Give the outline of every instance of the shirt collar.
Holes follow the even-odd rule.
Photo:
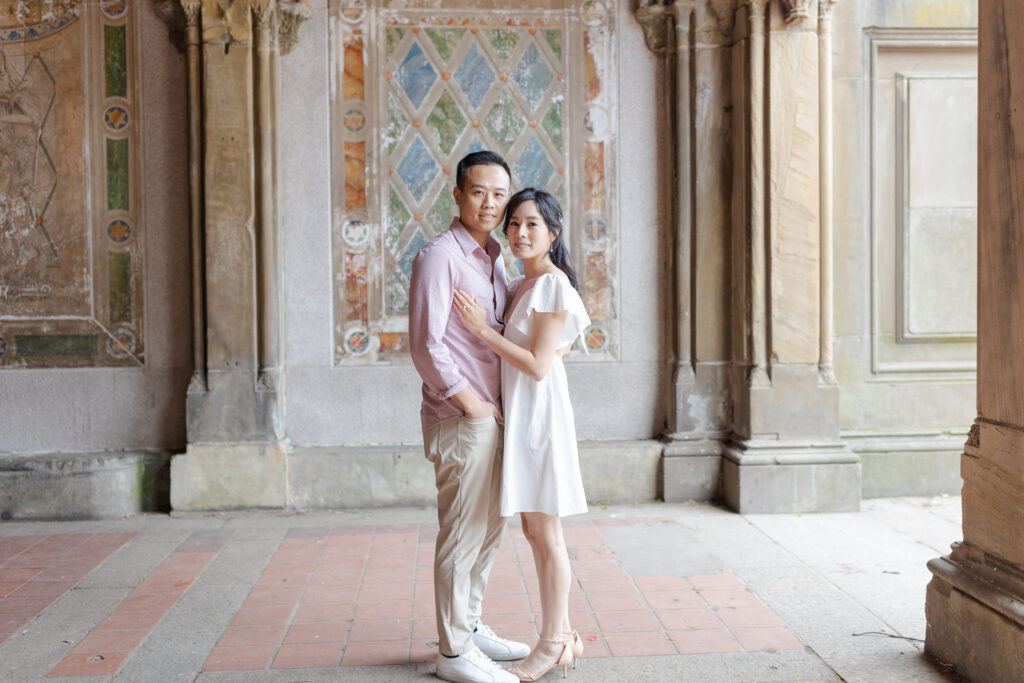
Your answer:
[[[454,217],[450,228],[455,238],[467,257],[476,250],[479,249],[483,250],[461,222],[459,217]],[[489,234],[486,245],[486,252],[492,262],[501,254],[501,246],[494,236]]]

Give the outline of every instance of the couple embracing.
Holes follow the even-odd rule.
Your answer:
[[[409,313],[412,359],[423,380],[421,414],[426,458],[434,464],[439,526],[435,550],[434,581],[439,650],[435,674],[443,680],[492,683],[536,680],[557,666],[563,670],[582,654],[583,643],[569,623],[568,602],[571,574],[560,517],[587,512],[580,471],[574,425],[562,356],[590,323],[562,235],[562,214],[556,198],[541,189],[527,188],[511,196],[510,168],[502,157],[492,151],[467,154],[458,164],[453,194],[460,213],[448,229],[422,247],[413,263]],[[542,613],[539,639],[534,648],[498,636],[482,620],[482,604],[488,578],[508,517],[518,513],[532,551],[539,581]],[[491,234],[501,223],[513,255],[522,261],[524,276],[508,284],[498,241]],[[506,671],[494,662],[521,660],[515,668]]]

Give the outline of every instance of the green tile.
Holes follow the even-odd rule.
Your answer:
[[[387,113],[388,117],[385,135],[385,140],[387,144],[387,148],[389,155],[393,150],[394,146],[409,125],[409,119],[405,115],[397,101],[389,92],[387,100]]]
[[[446,89],[442,94],[426,121],[427,125],[436,132],[441,151],[446,155],[450,154],[458,139],[468,122],[460,110],[458,105]]]
[[[507,61],[514,50],[519,40],[520,36],[519,30],[513,29],[492,29],[487,32],[490,43],[502,61]]]
[[[455,207],[454,200],[451,193],[451,185],[445,184],[435,200],[432,206],[426,215],[425,227],[434,235],[438,234],[448,228],[451,224],[453,211]]]
[[[428,37],[444,61],[449,60],[459,42],[465,34],[466,29],[436,28],[427,28],[426,31]]]
[[[563,38],[561,29],[549,29],[544,31],[544,36],[546,41],[558,60],[561,60],[562,56],[562,40]]]
[[[116,139],[108,138],[106,142],[107,164],[107,205],[109,210],[129,210],[129,151],[127,139]]]
[[[132,315],[131,290],[131,275],[130,254],[126,252],[111,252],[108,256],[109,300],[110,318],[111,322],[130,322]]]
[[[526,118],[509,96],[507,91],[504,91],[484,120],[484,124],[501,153],[506,153],[526,124]]]
[[[542,126],[559,151],[563,151],[563,133],[562,110],[562,100],[556,100],[548,110],[542,121]]]
[[[123,24],[118,26],[112,26],[108,25],[104,27],[104,57],[106,97],[127,97],[126,25]]]
[[[390,56],[394,53],[395,48],[401,41],[405,33],[405,29],[395,27],[387,28],[386,35],[386,45],[387,55]]]
[[[83,356],[94,357],[99,355],[99,342],[98,335],[16,335],[14,339],[17,355],[23,357],[32,357]]]
[[[387,219],[387,229],[384,237],[385,245],[392,253],[396,252],[401,235],[412,216],[395,190],[393,186],[389,186],[389,209]]]

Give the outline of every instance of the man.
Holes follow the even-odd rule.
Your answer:
[[[422,247],[414,260],[411,279],[409,317],[412,358],[423,381],[421,414],[425,455],[435,466],[439,528],[435,549],[434,580],[439,652],[435,674],[446,681],[499,683],[519,681],[493,661],[520,659],[529,653],[528,645],[502,639],[480,621],[482,604],[491,565],[499,547],[504,528],[500,505],[502,443],[499,358],[463,326],[453,307],[455,289],[466,291],[486,308],[488,325],[501,332],[507,282],[499,243],[490,233],[501,224],[510,193],[510,170],[499,154],[482,151],[469,154],[458,163],[453,194],[460,213],[448,229]]]

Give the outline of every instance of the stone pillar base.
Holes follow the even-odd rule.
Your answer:
[[[690,501],[707,502],[721,498],[722,449],[721,442],[714,439],[687,440],[673,441],[664,446],[662,462],[663,498],[666,503],[677,503]]]
[[[927,587],[926,606],[926,652],[940,661],[954,666],[957,673],[970,680],[994,683],[1016,683],[1024,679],[1024,573],[1022,569],[966,544],[955,544],[950,555],[931,560],[927,565],[934,576]]]
[[[860,465],[858,456],[842,442],[787,442],[758,440],[731,444],[726,447],[722,461],[722,482],[724,502],[739,513],[785,513],[857,511],[860,503]]]
[[[258,508],[284,508],[287,503],[287,449],[284,443],[243,445],[227,444],[211,444],[189,445],[185,454],[174,456],[171,461],[171,506],[174,511],[201,511]]]

